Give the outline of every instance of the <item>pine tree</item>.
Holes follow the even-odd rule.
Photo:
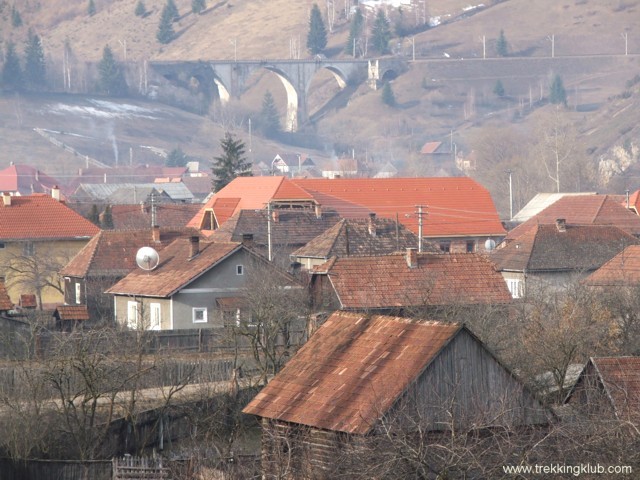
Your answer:
[[[364,17],[360,9],[357,9],[351,21],[349,35],[347,43],[345,46],[345,52],[354,56],[355,58],[357,55],[357,47],[360,41],[363,29],[364,23]]]
[[[505,93],[504,85],[503,84],[500,79],[498,79],[494,87],[493,92],[497,97],[504,97]]]
[[[226,132],[224,138],[220,142],[223,152],[221,156],[214,158],[214,164],[212,167],[212,172],[214,177],[213,186],[214,192],[221,190],[235,178],[239,176],[252,176],[251,168],[251,164],[245,157],[245,144],[240,140],[235,138],[230,132]]]
[[[499,56],[504,57],[508,56],[508,45],[504,32],[501,28],[499,36],[496,43],[496,51],[498,55]]]
[[[185,153],[179,147],[172,150],[168,155],[165,164],[168,167],[181,167],[186,166],[188,159]]]
[[[108,95],[115,96],[119,96],[126,95],[127,91],[127,86],[122,69],[115,59],[112,51],[108,45],[104,47],[102,60],[100,62],[98,66],[100,81],[100,91]]]
[[[13,5],[11,11],[11,23],[14,28],[18,28],[22,26],[23,24],[21,16],[19,12],[15,7],[15,5]]]
[[[309,25],[309,30],[307,38],[307,48],[313,56],[323,51],[327,44],[327,34],[324,22],[319,8],[317,4],[314,4],[311,10]]]
[[[391,107],[395,107],[396,105],[396,101],[394,93],[389,82],[387,82],[386,84],[385,82],[382,92],[382,99],[383,103]]]
[[[14,42],[8,42],[5,54],[5,59],[2,71],[2,83],[5,88],[11,88],[17,90],[21,90],[23,83],[23,73],[20,64],[20,60],[15,48]]]
[[[91,16],[95,15],[96,11],[96,7],[94,1],[95,0],[89,0],[88,7],[88,15]]]
[[[550,89],[549,101],[553,104],[562,104],[566,105],[567,99],[566,91],[564,87],[562,79],[559,74],[556,74],[552,82]]]
[[[274,99],[270,91],[267,91],[264,95],[260,117],[261,124],[263,133],[268,137],[272,137],[281,131],[280,116],[275,104]]]
[[[167,3],[165,7],[168,13],[167,14],[172,22],[176,21],[180,18],[179,12],[175,3],[174,0],[167,0]]]
[[[101,225],[103,229],[112,229],[114,228],[111,205],[107,205],[104,210],[102,218]]]
[[[206,4],[205,0],[192,0],[192,13],[196,14],[200,14],[202,12],[206,9]]]
[[[44,53],[41,40],[39,36],[30,31],[28,37],[27,45],[25,51],[25,79],[28,87],[37,89],[46,86],[46,65]]]
[[[137,4],[134,12],[136,16],[144,16],[146,13],[146,7],[143,2],[142,0],[139,0]]]
[[[173,39],[175,35],[172,24],[173,22],[171,12],[167,4],[163,9],[160,22],[156,36],[157,40],[162,44],[166,44],[170,43]]]
[[[391,38],[391,34],[390,23],[382,9],[379,9],[372,27],[372,34],[373,48],[381,54],[389,53],[389,42]]]
[[[100,227],[100,223],[99,212],[96,204],[93,204],[86,218],[94,224]]]

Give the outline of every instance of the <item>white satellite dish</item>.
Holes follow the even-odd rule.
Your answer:
[[[157,251],[151,247],[146,246],[139,249],[136,254],[136,262],[139,267],[144,270],[149,271],[155,269],[158,265],[160,260],[159,255]]]
[[[496,244],[495,240],[494,240],[490,238],[486,240],[484,245],[486,251],[491,251],[494,249],[495,249]]]

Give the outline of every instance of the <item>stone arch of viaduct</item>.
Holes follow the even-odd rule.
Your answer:
[[[260,60],[188,62],[151,62],[151,67],[158,74],[173,83],[188,85],[193,79],[213,90],[222,103],[228,102],[230,98],[238,98],[250,87],[249,79],[256,70],[265,69],[275,74],[280,80],[285,88],[287,99],[285,130],[294,131],[308,119],[307,99],[313,78],[320,71],[325,69],[332,73],[340,89],[344,89],[348,83],[359,83],[365,79],[374,90],[384,79],[396,76],[407,68],[402,60],[392,59],[358,60],[330,60]]]

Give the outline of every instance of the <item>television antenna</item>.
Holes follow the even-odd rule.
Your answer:
[[[151,247],[146,246],[139,249],[136,254],[136,262],[138,266],[142,269],[146,271],[150,271],[154,269],[158,266],[160,260],[159,255],[157,251]]]

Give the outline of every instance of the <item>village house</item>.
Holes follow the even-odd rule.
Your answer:
[[[54,326],[55,330],[69,332],[73,331],[76,329],[84,327],[90,319],[89,312],[86,305],[59,305],[55,310],[53,314]]]
[[[153,329],[158,330],[215,328],[225,326],[227,305],[234,313],[242,302],[245,287],[251,275],[264,275],[266,271],[273,274],[271,281],[280,282],[283,288],[299,287],[296,280],[241,243],[201,242],[198,236],[193,236],[189,239],[178,239],[159,252],[160,260],[157,267],[149,271],[136,269],[106,291],[114,296],[114,315],[116,322],[134,329]]]
[[[495,264],[497,269],[503,276],[513,297],[518,298],[523,296],[527,291],[542,287],[561,288],[571,281],[587,276],[628,246],[640,243],[636,237],[615,226],[601,225],[577,225],[569,224],[563,219],[557,219],[554,224],[541,224],[535,225],[523,234],[490,253],[489,257]]]
[[[263,477],[286,471],[280,478],[338,478],[349,445],[364,446],[366,442],[404,425],[418,425],[421,432],[441,432],[446,435],[459,428],[524,428],[548,423],[551,415],[515,376],[463,325],[357,313],[335,312],[242,412],[261,417],[263,428],[262,445]]]
[[[283,154],[276,154],[271,163],[271,174],[284,175],[290,177],[303,174],[304,170],[316,168],[316,166],[312,159],[305,154],[295,153]]]
[[[140,247],[149,246],[159,251],[178,238],[188,238],[198,234],[196,230],[185,228],[169,228],[156,226],[151,228],[132,230],[104,230],[100,232],[59,271],[64,280],[64,303],[69,306],[82,305],[88,308],[92,321],[99,324],[111,323],[113,316],[113,297],[103,292],[137,268],[135,257]]]
[[[114,230],[122,230],[147,229],[154,225],[159,225],[163,228],[174,228],[172,229],[184,228],[191,219],[200,209],[202,205],[189,203],[183,204],[156,204],[144,203],[135,205],[131,204],[111,205],[111,214]]]
[[[61,202],[58,189],[53,187],[52,196],[41,194],[25,196],[12,196],[3,193],[0,205],[0,277],[4,278],[12,302],[18,304],[22,295],[33,295],[39,308],[48,308],[63,302],[63,289],[57,272],[101,230]]]
[[[511,297],[501,276],[490,262],[479,254],[449,254],[417,253],[416,249],[409,249],[403,254],[357,257],[335,257],[312,271],[310,287],[314,306],[319,310],[341,309],[400,314],[410,310],[425,309],[432,313],[446,306],[505,305],[510,303]]]
[[[617,290],[625,288],[636,289],[640,284],[640,245],[634,244],[628,246],[584,279],[583,283],[588,286],[606,289],[608,288]]]
[[[50,195],[53,188],[60,184],[60,182],[36,168],[28,165],[14,165],[13,163],[8,167],[0,171],[0,192],[4,192],[14,196],[19,196],[30,195],[36,193],[44,193]]]

